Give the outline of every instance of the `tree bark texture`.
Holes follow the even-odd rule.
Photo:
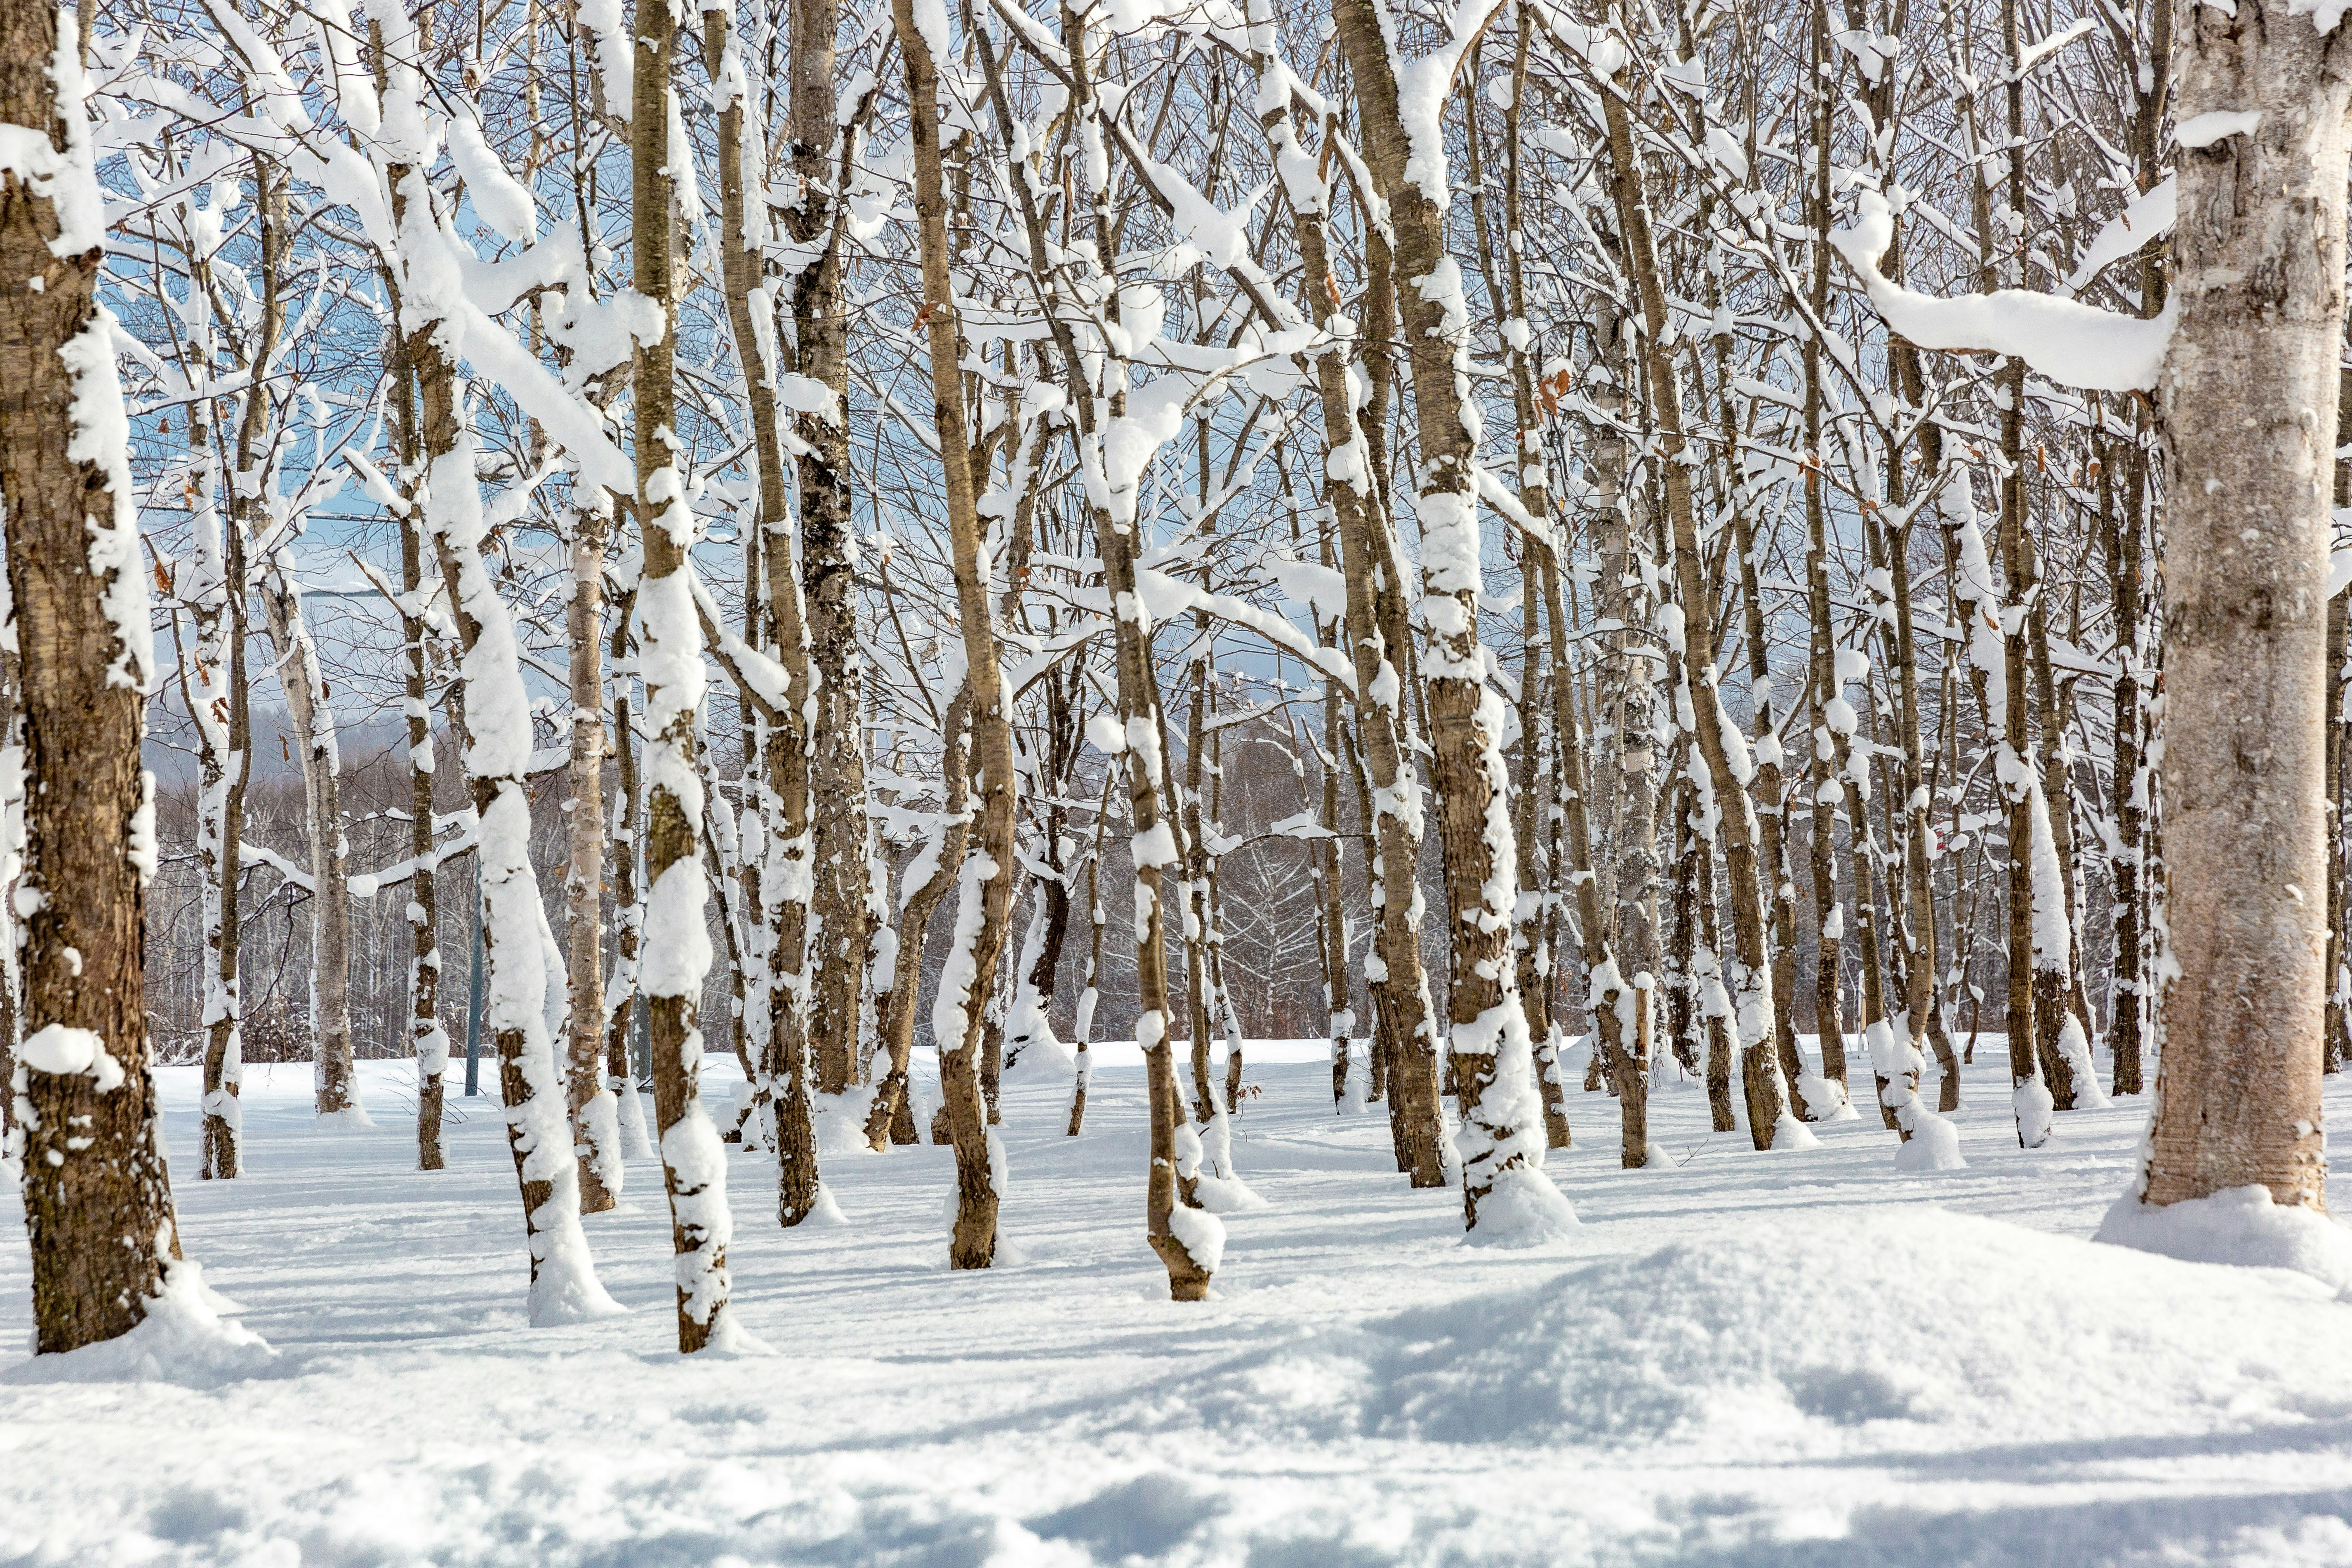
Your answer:
[[[2259,1183],[2282,1205],[2324,1205],[2320,1095],[2326,926],[2325,655],[2330,495],[2343,324],[2348,110],[2352,99],[2352,35],[2321,35],[2278,0],[2242,0],[2233,17],[2207,6],[2186,7],[2179,29],[2178,110],[2184,120],[2214,110],[2259,111],[2258,126],[2179,153],[2176,290],[2180,313],[2159,384],[2167,461],[2165,844],[2170,954],[2179,970],[2164,990],[2162,1049],[2145,1179],[2145,1201],[2157,1205]]]
[[[58,1352],[121,1335],[141,1322],[179,1245],[148,1058],[143,1003],[143,885],[154,868],[152,805],[141,763],[143,689],[152,676],[144,585],[119,426],[124,418],[109,331],[92,297],[102,253],[100,234],[63,233],[58,205],[12,172],[0,194],[0,499],[5,499],[7,563],[23,682],[27,775],[26,867],[16,897],[26,920],[22,1119],[25,1210],[32,1255],[34,1350]],[[60,52],[58,14],[45,5],[0,7],[0,121],[47,141],[81,202],[98,201],[79,73]]]

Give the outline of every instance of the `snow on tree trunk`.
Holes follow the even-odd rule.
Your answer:
[[[613,727],[619,789],[612,816],[609,855],[616,926],[614,964],[605,995],[604,1068],[607,1082],[616,1095],[620,1128],[626,1154],[649,1158],[653,1152],[633,1048],[633,1028],[639,1003],[638,963],[644,921],[638,846],[641,798],[636,761],[638,753],[631,693],[635,670],[631,638],[637,589],[633,581],[623,585],[615,597],[610,662],[614,689]]]
[[[700,1102],[703,1039],[696,1017],[711,957],[707,924],[708,889],[699,840],[706,802],[697,758],[696,717],[705,695],[702,632],[691,594],[689,554],[699,526],[688,498],[675,430],[674,332],[664,329],[656,340],[638,342],[634,374],[637,504],[645,560],[635,604],[639,670],[646,690],[646,904],[640,985],[648,1001],[656,1129],[673,1223],[678,1346],[682,1354],[743,1344],[729,1311],[731,1217],[725,1195],[726,1150]],[[677,178],[673,167],[671,72],[677,17],[655,11],[636,17],[632,103],[632,208],[635,291],[661,312],[665,329],[674,325],[673,220]]]
[[[463,702],[462,759],[475,809],[485,1002],[480,1026],[495,1041],[510,1151],[516,1164],[530,1257],[530,1320],[536,1325],[556,1324],[619,1311],[597,1280],[580,1221],[578,1165],[565,1113],[562,1073],[546,1014],[549,947],[541,892],[530,854],[530,815],[527,777],[533,726],[514,616],[497,593],[482,557],[488,536],[478,475],[478,444],[466,417],[465,391],[449,343],[467,309],[457,241],[437,215],[419,161],[434,147],[415,63],[421,50],[415,28],[394,6],[379,13],[388,62],[380,155],[393,202],[390,256],[399,276],[403,330],[420,391],[423,514],[458,628]],[[583,468],[604,468],[602,451],[578,453]]]
[[[104,245],[104,217],[73,12],[26,4],[0,10],[0,267],[13,282],[0,300],[0,486],[15,633],[21,661],[26,741],[26,866],[13,900],[24,924],[25,1032],[10,1085],[22,1131],[23,1200],[31,1248],[34,1351],[62,1352],[123,1334],[143,1321],[180,1252],[148,1051],[143,1001],[143,889],[156,868],[152,777],[141,770],[144,693],[154,671],[144,574],[131,501],[128,423],[114,363],[113,321],[92,298]]]
[[[858,563],[851,510],[848,321],[842,299],[844,225],[836,219],[835,204],[849,170],[848,139],[837,114],[835,38],[838,0],[793,0],[790,6],[790,159],[799,194],[782,206],[782,227],[804,256],[792,281],[794,368],[798,377],[793,425],[797,458],[798,536],[813,703],[807,716],[809,815],[813,825],[808,1035],[815,1092],[839,1097],[856,1079],[857,1027],[869,954],[866,805],[862,716],[866,681],[851,586]]]
[[[1515,848],[1503,752],[1504,704],[1486,685],[1478,633],[1479,542],[1475,482],[1478,409],[1469,397],[1467,309],[1458,264],[1447,252],[1444,227],[1451,199],[1441,121],[1454,71],[1494,6],[1467,5],[1453,17],[1453,36],[1432,55],[1401,65],[1387,41],[1373,0],[1334,0],[1333,16],[1355,79],[1370,160],[1385,188],[1404,286],[1402,318],[1411,359],[1423,473],[1417,510],[1422,528],[1422,612],[1431,634],[1423,664],[1447,889],[1449,1047],[1462,1118],[1459,1143],[1466,1230],[1478,1232],[1486,1206],[1487,1235],[1507,1239],[1550,1233],[1574,1223],[1572,1212],[1541,1169],[1546,1146],[1531,1046],[1509,956]]]

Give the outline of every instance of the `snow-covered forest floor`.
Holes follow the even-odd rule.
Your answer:
[[[2301,1275],[2174,1262],[2084,1240],[2127,1177],[2146,1102],[2062,1116],[2049,1148],[2016,1148],[1998,1040],[1968,1070],[1960,1131],[1967,1171],[1901,1176],[1875,1119],[1823,1127],[1818,1151],[1755,1155],[1741,1134],[1713,1134],[1695,1086],[1658,1093],[1652,1125],[1674,1169],[1619,1172],[1613,1101],[1570,1091],[1577,1146],[1549,1165],[1584,1221],[1574,1237],[1517,1253],[1465,1246],[1454,1193],[1409,1191],[1392,1169],[1384,1116],[1333,1117],[1322,1064],[1266,1061],[1236,1130],[1236,1163],[1268,1206],[1236,1215],[1211,1303],[1175,1306],[1142,1234],[1142,1075],[1110,1065],[1097,1073],[1085,1136],[1062,1137],[1067,1085],[1055,1075],[1007,1083],[1005,1253],[984,1276],[945,1269],[946,1149],[828,1154],[825,1176],[846,1223],[780,1232],[767,1167],[745,1155],[731,1166],[737,1303],[772,1358],[674,1354],[668,1224],[656,1163],[632,1160],[624,1209],[586,1222],[603,1279],[630,1315],[564,1329],[529,1330],[514,1178],[491,1100],[451,1099],[448,1173],[414,1173],[406,1063],[362,1063],[375,1131],[319,1131],[307,1067],[248,1069],[248,1176],[231,1184],[194,1180],[194,1071],[162,1072],[186,1248],[276,1352],[226,1381],[27,1384],[27,1256],[12,1185],[0,1226],[0,1563],[1073,1564],[1696,1563],[1700,1564],[2352,1564],[2352,1307]],[[2330,1079],[2330,1111],[2352,1110],[2352,1085]]]

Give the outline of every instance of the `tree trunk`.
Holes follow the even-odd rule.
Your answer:
[[[1099,872],[1107,834],[1114,774],[1107,771],[1101,804],[1097,806],[1095,842],[1087,862],[1087,896],[1090,939],[1086,975],[1074,1022],[1075,1047],[1072,1100],[1066,1135],[1075,1137],[1081,1132],[1091,1072],[1091,1040],[1094,1016],[1098,999],[1107,913],[1100,900]]]
[[[0,121],[46,139],[63,167],[39,192],[15,171],[0,185],[0,275],[12,280],[0,302],[0,499],[5,499],[7,569],[23,684],[27,775],[26,868],[14,899],[25,914],[25,1039],[16,1056],[24,1087],[23,1196],[32,1261],[33,1349],[60,1352],[122,1334],[142,1321],[179,1246],[147,1049],[143,999],[143,887],[156,867],[151,782],[142,772],[142,694],[154,671],[121,405],[108,322],[93,303],[104,238],[95,226],[64,228],[69,216],[100,210],[91,132],[73,39],[61,40],[58,11],[23,4],[0,10]]]
[[[242,1056],[239,918],[243,803],[250,769],[250,724],[244,648],[247,616],[244,533],[234,521],[224,533],[210,458],[212,399],[205,397],[190,404],[191,447],[203,468],[195,522],[198,568],[206,579],[194,595],[197,647],[187,698],[201,740],[198,849],[205,878],[205,932],[206,944],[205,1080],[200,1173],[204,1179],[233,1179],[240,1174]],[[15,654],[8,654],[5,676],[7,718],[0,735],[15,749],[22,679]],[[14,861],[23,802],[20,797],[5,804],[0,850]],[[16,954],[6,954],[9,989],[16,988]]]
[[[1477,624],[1479,538],[1474,438],[1464,417],[1468,350],[1461,279],[1444,236],[1452,195],[1444,174],[1444,150],[1406,129],[1401,111],[1395,58],[1372,0],[1334,0],[1333,16],[1356,82],[1368,153],[1389,201],[1399,266],[1411,285],[1401,297],[1405,336],[1413,370],[1415,423],[1421,442],[1422,605],[1433,630],[1423,669],[1447,891],[1449,1058],[1458,1086],[1465,1229],[1476,1229],[1482,1202],[1508,1191],[1515,1224],[1566,1206],[1539,1171],[1545,1149],[1532,1047],[1509,954],[1512,907],[1508,870],[1516,858],[1501,744],[1504,715],[1500,699],[1486,689]]]
[[[944,795],[934,844],[909,867],[898,912],[897,946],[882,1026],[882,1045],[888,1064],[868,1112],[864,1132],[869,1147],[880,1153],[892,1144],[916,1142],[909,1101],[909,1065],[928,926],[939,901],[954,883],[964,856],[969,826],[969,757],[964,733],[970,707],[969,687],[959,690],[943,721],[941,770]],[[912,872],[927,864],[929,869],[920,883],[912,880]]]
[[[618,795],[613,812],[609,857],[615,916],[615,962],[605,994],[605,1074],[618,1099],[620,1122],[628,1152],[651,1154],[639,1085],[642,1067],[632,1049],[632,1027],[637,1015],[639,961],[645,909],[638,879],[638,824],[641,813],[636,739],[630,696],[635,664],[630,650],[637,592],[634,583],[624,585],[615,599],[609,661],[614,681],[613,735],[617,756]]]
[[[1652,413],[1659,426],[1660,459],[1683,609],[1684,655],[1691,679],[1695,731],[1719,811],[1733,917],[1734,941],[1728,986],[1753,1144],[1759,1151],[1776,1146],[1785,1118],[1797,1134],[1775,1046],[1775,1005],[1767,922],[1759,875],[1759,832],[1747,787],[1750,770],[1744,741],[1737,765],[1729,745],[1733,730],[1717,691],[1714,641],[1718,603],[1699,551],[1688,468],[1680,459],[1685,445],[1679,393],[1666,336],[1668,306],[1653,245],[1642,178],[1625,104],[1615,90],[1601,94],[1622,228],[1645,320]]]
[[[916,202],[935,423],[943,461],[945,499],[971,706],[972,745],[982,779],[977,832],[962,863],[956,932],[934,1009],[943,1099],[956,1155],[958,1204],[950,1247],[950,1266],[961,1269],[990,1267],[996,1243],[998,1146],[987,1127],[975,1069],[985,998],[1007,925],[1014,867],[1013,835],[1016,783],[989,582],[982,562],[982,539],[960,365],[963,340],[952,289],[934,44],[944,49],[947,37],[927,38],[910,0],[893,0],[893,17],[906,76],[912,122]]]
[[[2193,10],[2178,58],[2179,114],[2255,110],[2259,126],[2179,153],[2179,221],[2175,237],[2179,315],[2161,380],[2167,458],[2165,855],[2173,974],[2163,995],[2163,1042],[2142,1197],[2158,1205],[2260,1183],[2280,1205],[2324,1206],[2320,1059],[2325,984],[2324,659],[2330,484],[2344,314],[2347,106],[2352,100],[2344,32],[2323,36],[2274,0],[2245,0],[2233,18],[2203,6]]]
[[[690,595],[688,554],[698,531],[670,430],[675,421],[674,331],[635,350],[634,408],[638,508],[645,560],[635,609],[646,709],[647,931],[642,986],[648,1002],[656,1119],[673,1221],[678,1345],[684,1354],[730,1341],[728,1245],[731,1236],[722,1143],[699,1103],[702,1038],[696,1016],[711,953],[704,928],[708,893],[699,842],[704,802],[697,762],[696,717],[704,695],[702,634]],[[656,12],[637,17],[632,111],[632,201],[635,289],[675,321],[673,218],[676,198],[669,131],[676,21]]]
[[[783,228],[810,255],[793,280],[795,370],[823,386],[833,402],[825,412],[796,411],[800,552],[815,706],[808,736],[814,882],[809,946],[814,984],[807,1026],[816,1092],[838,1096],[849,1088],[855,1075],[857,1026],[868,955],[868,837],[862,729],[864,668],[856,638],[847,389],[847,318],[840,296],[844,220],[837,190],[850,172],[837,122],[834,58],[838,0],[793,0],[790,9],[790,162],[797,185],[797,199],[782,204]]]
[[[1802,350],[1806,450],[1804,500],[1807,522],[1806,580],[1811,634],[1810,671],[1813,729],[1809,773],[1813,810],[1809,847],[1817,934],[1815,984],[1817,1045],[1830,1097],[1848,1103],[1842,993],[1843,911],[1838,897],[1833,841],[1838,805],[1848,799],[1843,783],[1856,718],[1843,696],[1844,679],[1831,612],[1822,426],[1823,397],[1821,334],[1808,332]],[[1817,240],[1811,247],[1811,305],[1815,319],[1827,320],[1830,260],[1827,239],[1832,216],[1832,69],[1825,5],[1818,0],[1811,6],[1810,42],[1814,78],[1809,95],[1815,165],[1807,204]],[[1835,1103],[1814,1104],[1801,1076],[1797,1109],[1807,1121],[1827,1120],[1838,1109]],[[1858,857],[1867,815],[1857,799],[1847,814]]]
[[[262,595],[304,784],[310,872],[312,973],[310,1005],[316,1114],[362,1126],[369,1124],[356,1088],[349,1000],[350,918],[347,842],[340,801],[340,762],[334,718],[299,595],[281,570],[273,566],[264,576]]]
[[[431,150],[387,139],[383,153],[395,241],[386,258],[400,278],[408,363],[418,379],[424,519],[433,541],[464,654],[460,746],[477,816],[478,960],[488,1002],[475,1014],[498,1052],[509,1151],[515,1163],[530,1260],[530,1321],[535,1325],[570,1321],[618,1310],[597,1281],[579,1219],[577,1163],[562,1104],[561,1068],[545,1021],[546,921],[530,846],[529,762],[532,737],[513,617],[491,582],[482,556],[488,540],[478,477],[478,444],[466,416],[465,387],[438,327],[462,302],[448,297],[446,270],[410,260],[442,254],[451,242],[417,163]],[[383,12],[382,48],[387,98],[403,100],[386,123],[421,125],[420,29],[395,8]]]
[[[393,399],[407,508],[401,520],[404,697],[404,714],[409,759],[411,890],[407,910],[411,938],[409,1035],[418,1075],[417,1144],[419,1170],[436,1171],[446,1168],[441,1142],[450,1039],[437,1014],[442,965],[438,942],[434,790],[436,758],[428,702],[429,626],[422,615],[409,612],[425,599],[426,524],[415,492],[422,439],[405,340],[396,329],[386,336],[394,379]],[[600,694],[591,698],[591,706],[601,710]]]
[[[566,614],[572,707],[570,740],[568,912],[567,1106],[580,1168],[582,1212],[602,1213],[616,1205],[622,1188],[624,1169],[616,1098],[600,1068],[604,1047],[603,903],[604,889],[603,775],[606,745],[603,713],[604,556],[610,518],[600,496],[596,504],[576,508],[572,545],[572,596]]]
[[[765,991],[756,1010],[766,1025],[756,1059],[755,1099],[765,1102],[778,1159],[779,1223],[790,1228],[815,1211],[821,1182],[810,1101],[812,844],[808,716],[811,684],[810,632],[798,571],[777,397],[786,346],[777,343],[771,296],[761,285],[769,205],[765,189],[747,188],[747,140],[756,149],[756,113],[740,48],[725,11],[704,11],[704,52],[719,107],[723,282],[730,327],[745,378],[759,490],[756,512],[765,584],[747,584],[747,594],[763,598],[775,658],[787,681],[780,700],[759,705],[753,735],[763,765],[759,816],[766,836],[760,887]],[[807,91],[821,96],[830,146],[832,4],[803,0],[793,7],[795,125],[804,108],[798,29],[821,24],[824,74]],[[810,458],[798,468],[804,512],[813,504]],[[854,1032],[856,991],[851,992],[849,1028]],[[814,153],[821,175],[825,153]]]
[[[1375,925],[1365,970],[1373,1015],[1368,1041],[1376,1099],[1387,1099],[1398,1165],[1416,1188],[1444,1184],[1431,1001],[1420,949],[1421,898],[1415,877],[1423,827],[1422,795],[1407,742],[1411,725],[1402,702],[1402,661],[1411,644],[1401,559],[1375,481],[1370,433],[1359,424],[1346,361],[1335,350],[1314,360],[1330,476],[1326,493],[1336,520],[1346,588],[1344,631],[1362,702],[1357,720],[1371,813],[1368,869]],[[1297,227],[1307,280],[1305,292],[1318,324],[1328,330],[1339,310],[1337,287],[1328,256],[1326,217],[1318,211],[1311,223],[1302,213]],[[1368,315],[1385,314],[1386,305],[1375,300],[1364,308]]]
[[[1361,753],[1350,752],[1363,805],[1366,868],[1375,927],[1364,970],[1371,1016],[1367,1038],[1372,1100],[1388,1100],[1396,1163],[1416,1188],[1445,1183],[1430,994],[1418,943],[1423,904],[1415,879],[1423,828],[1420,786],[1414,773],[1403,688],[1412,639],[1401,560],[1382,487],[1392,285],[1391,257],[1377,233],[1367,233],[1365,294],[1357,313],[1360,350],[1333,347],[1311,358],[1326,447],[1326,499],[1332,515],[1346,592],[1340,627],[1354,671]],[[1299,148],[1289,91],[1276,84],[1276,56],[1262,50],[1253,58],[1269,107],[1263,124],[1292,207],[1307,310],[1320,331],[1333,331],[1343,302],[1328,252],[1331,189],[1322,169]],[[1360,416],[1350,363],[1357,360],[1370,385]],[[1256,0],[1251,14],[1271,37],[1274,14],[1268,0]]]

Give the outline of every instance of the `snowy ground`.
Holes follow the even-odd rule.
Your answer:
[[[526,1328],[516,1189],[494,1111],[453,1097],[449,1173],[414,1173],[404,1065],[365,1064],[378,1131],[328,1134],[310,1122],[308,1068],[249,1069],[249,1176],[231,1184],[193,1179],[194,1078],[164,1073],[186,1247],[278,1352],[263,1373],[214,1385],[27,1383],[27,1266],[14,1194],[0,1212],[0,1563],[1077,1565],[1132,1562],[1346,1568],[1392,1563],[2009,1564],[2352,1563],[2352,1308],[2301,1275],[2176,1262],[2085,1241],[2126,1177],[2145,1102],[2063,1116],[2050,1148],[2016,1149],[1997,1043],[1967,1073],[1963,1172],[1901,1177],[1875,1120],[1824,1127],[1819,1150],[1762,1155],[1707,1129],[1703,1095],[1670,1088],[1653,1100],[1671,1170],[1619,1172],[1612,1101],[1573,1094],[1577,1146],[1549,1165],[1585,1222],[1575,1237],[1517,1254],[1463,1246],[1454,1194],[1409,1192],[1392,1170],[1382,1117],[1334,1118],[1319,1063],[1258,1065],[1235,1155],[1268,1208],[1236,1215],[1213,1301],[1175,1306],[1141,1235],[1141,1077],[1113,1067],[1097,1076],[1086,1136],[1060,1137],[1066,1086],[1027,1079],[1007,1089],[1010,1262],[978,1277],[945,1270],[946,1150],[832,1157],[826,1175],[847,1223],[782,1234],[761,1163],[735,1161],[737,1300],[773,1358],[684,1361],[674,1353],[667,1220],[656,1164],[634,1161],[625,1208],[587,1222],[604,1279],[631,1315],[558,1331]],[[2339,1122],[2352,1085],[2330,1082]]]

